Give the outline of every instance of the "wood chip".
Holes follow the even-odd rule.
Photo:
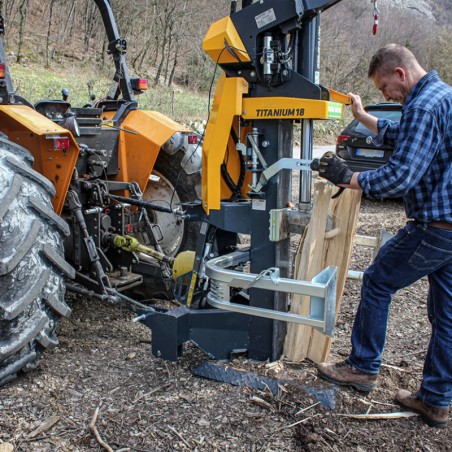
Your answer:
[[[321,415],[320,413],[308,417],[301,420],[288,425],[283,427],[277,430],[281,430],[291,428],[300,424],[304,423],[313,418],[316,417],[320,416]]]
[[[113,452],[113,450],[107,443],[103,441],[97,429],[96,424],[100,409],[100,407],[97,407],[95,411],[92,419],[89,425],[90,431],[92,432],[100,446],[104,448],[108,452]]]
[[[182,441],[190,448],[191,448],[191,446],[183,437],[176,429],[171,426],[169,426],[169,429]]]
[[[384,367],[391,369],[393,369],[402,372],[406,372],[411,373],[412,371],[411,369],[407,369],[392,365],[382,363],[381,366]]]
[[[391,413],[385,413],[363,414],[343,414],[339,413],[336,415],[340,416],[358,419],[380,420],[389,419],[393,419],[406,418],[420,415],[418,413],[410,412],[393,412]]]
[[[270,410],[268,411],[273,411],[273,409],[272,405],[268,402],[256,396],[253,396],[249,399],[254,403],[255,403],[264,408]]]
[[[59,416],[52,416],[52,417],[48,419],[45,421],[33,431],[26,436],[27,439],[31,439],[34,438],[40,434],[45,432],[51,429],[54,425],[60,421],[61,417]]]
[[[320,404],[320,402],[317,402],[313,404],[298,411],[295,415],[301,414],[302,413]]]
[[[131,402],[134,404],[136,404],[139,400],[143,399],[147,399],[150,396],[161,390],[165,390],[169,388],[172,385],[170,384],[165,384],[163,385],[158,387],[145,394],[140,394]]]
[[[265,368],[267,369],[274,370],[274,369],[278,370],[282,370],[283,368],[284,367],[282,362],[280,361],[275,361],[273,362],[272,362],[265,364]]]
[[[0,444],[0,452],[13,452],[14,450],[14,446],[12,444],[8,443],[4,443]]]

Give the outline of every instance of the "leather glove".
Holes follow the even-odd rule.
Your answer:
[[[344,184],[349,184],[352,178],[353,172],[347,167],[346,162],[335,154],[331,152],[326,152],[319,160],[315,159],[311,164],[311,169],[318,171],[320,176],[330,181],[335,185]]]

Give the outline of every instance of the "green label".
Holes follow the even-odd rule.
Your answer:
[[[328,118],[331,119],[342,119],[342,104],[334,102],[329,102],[328,105]]]

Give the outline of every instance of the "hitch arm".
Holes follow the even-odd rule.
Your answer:
[[[79,226],[84,239],[84,243],[89,256],[89,258],[94,268],[102,293],[107,294],[107,289],[111,289],[111,284],[107,275],[106,275],[100,262],[100,258],[94,241],[91,235],[89,234],[86,222],[82,212],[82,206],[77,194],[74,190],[69,190],[66,198],[68,203],[69,208],[74,216]]]
[[[174,258],[169,257],[162,253],[142,244],[135,238],[130,236],[112,235],[111,237],[111,241],[114,246],[128,252],[139,252],[150,256],[158,260],[158,261],[162,261],[172,266],[174,262]]]

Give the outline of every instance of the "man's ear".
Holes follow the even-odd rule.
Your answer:
[[[396,67],[394,70],[394,71],[403,83],[406,79],[406,73],[404,68],[400,67]]]

